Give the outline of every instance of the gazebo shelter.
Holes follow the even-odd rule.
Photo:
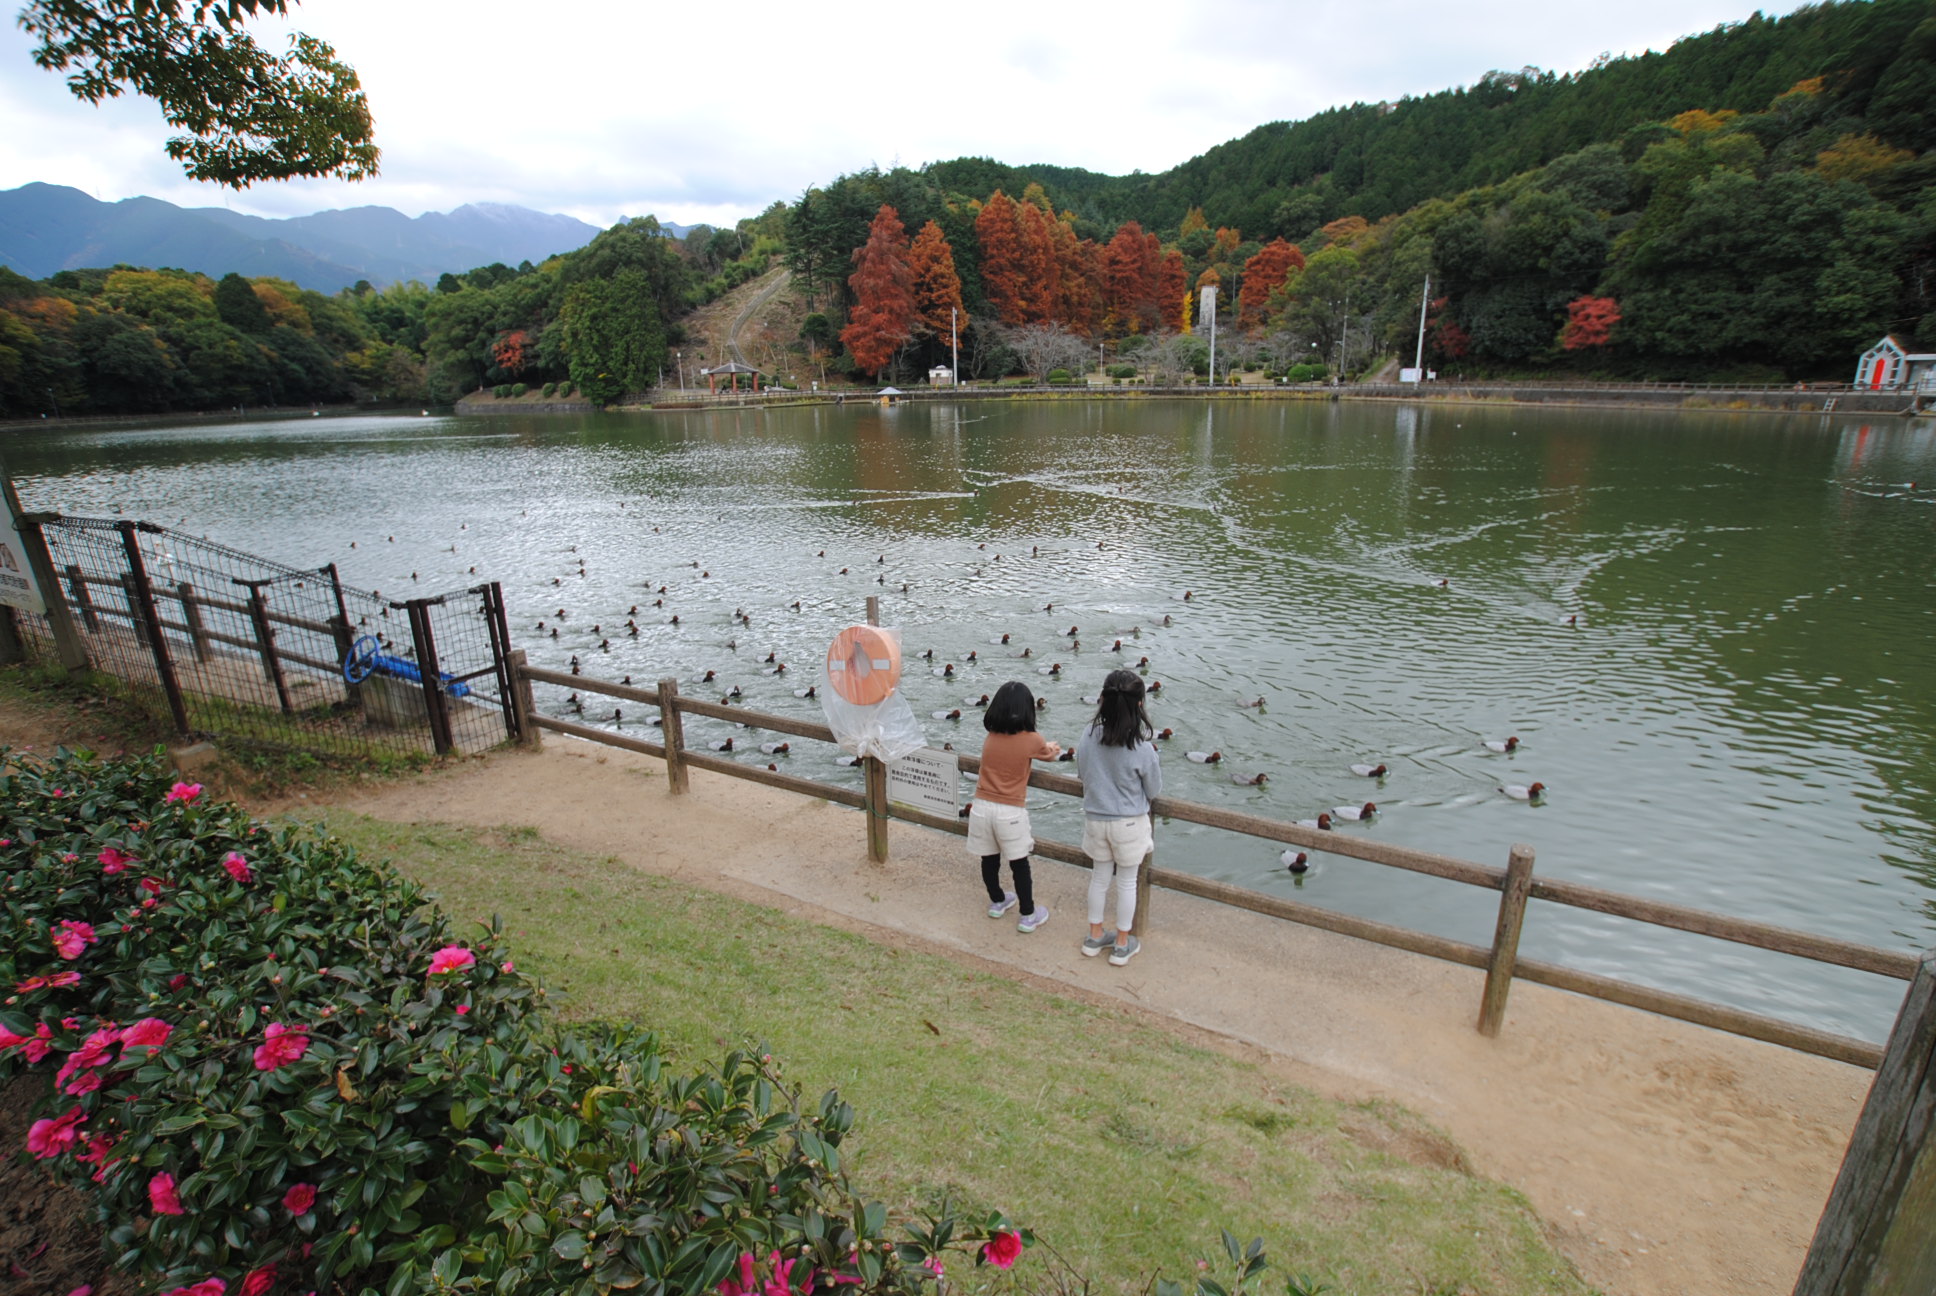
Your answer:
[[[708,379],[710,393],[716,394],[717,390],[716,382],[719,376],[730,376],[731,386],[729,390],[736,392],[740,390],[740,375],[750,375],[751,391],[757,395],[759,389],[760,371],[735,361],[720,366],[701,370]]]

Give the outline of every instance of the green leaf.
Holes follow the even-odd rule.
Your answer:
[[[553,1242],[552,1251],[562,1259],[569,1261],[583,1260],[588,1248],[588,1243],[583,1235],[575,1231],[571,1231],[562,1235]]]

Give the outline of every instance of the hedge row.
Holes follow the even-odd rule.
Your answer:
[[[52,1080],[26,1149],[62,1179],[88,1185],[115,1261],[179,1296],[288,1292],[640,1292],[780,1296],[851,1286],[865,1293],[911,1293],[935,1281],[950,1249],[1006,1268],[1032,1239],[1003,1218],[897,1220],[857,1195],[842,1169],[841,1146],[854,1114],[835,1092],[806,1104],[767,1054],[743,1050],[692,1074],[671,1067],[653,1034],[615,1025],[560,1029],[547,1010],[544,987],[514,966],[495,923],[461,936],[418,886],[310,828],[265,825],[164,774],[160,756],[116,763],[65,751],[46,763],[0,749],[0,988],[0,1083],[30,1069]]]

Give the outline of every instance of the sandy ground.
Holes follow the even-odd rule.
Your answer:
[[[895,823],[889,863],[867,860],[862,816],[850,810],[695,770],[689,796],[670,797],[659,761],[553,737],[542,753],[505,752],[407,783],[339,798],[341,806],[390,820],[535,826],[550,839],[645,872],[668,875],[1021,977],[1066,994],[1125,1002],[1335,1098],[1394,1098],[1437,1123],[1464,1147],[1474,1170],[1522,1190],[1590,1281],[1622,1296],[1763,1296],[1790,1291],[1871,1077],[1855,1068],[1524,983],[1515,985],[1505,1031],[1488,1041],[1473,1029],[1483,979],[1479,972],[1157,890],[1143,954],[1123,969],[1079,956],[1087,871],[1038,859],[1038,895],[1054,916],[1032,936],[985,918],[977,871],[954,838]]]

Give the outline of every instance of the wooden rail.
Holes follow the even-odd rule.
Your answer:
[[[1503,1023],[1510,983],[1521,979],[1872,1069],[1881,1064],[1882,1048],[1876,1044],[1610,977],[1517,956],[1527,901],[1547,901],[1908,981],[1917,974],[1918,956],[1568,882],[1534,879],[1531,847],[1515,846],[1507,869],[1170,797],[1152,802],[1155,815],[1360,860],[1502,893],[1499,920],[1490,948],[1323,908],[1174,870],[1145,867],[1149,885],[1487,971],[1477,1029],[1495,1036]],[[646,689],[515,663],[514,672],[528,730],[560,733],[665,759],[674,792],[683,792],[687,766],[861,809],[870,816],[870,852],[875,848],[873,825],[895,820],[965,837],[966,823],[886,801],[884,777],[857,791],[685,748],[682,717],[699,716],[831,744],[835,736],[826,725],[681,696],[673,679]],[[528,701],[533,681],[660,707],[667,743],[654,743],[592,725],[540,716]],[[1080,780],[1045,769],[1033,769],[1028,785],[1054,794],[1081,796]],[[1074,845],[1037,838],[1035,854],[1085,868],[1092,862]],[[979,757],[956,752],[959,770],[978,773]]]

